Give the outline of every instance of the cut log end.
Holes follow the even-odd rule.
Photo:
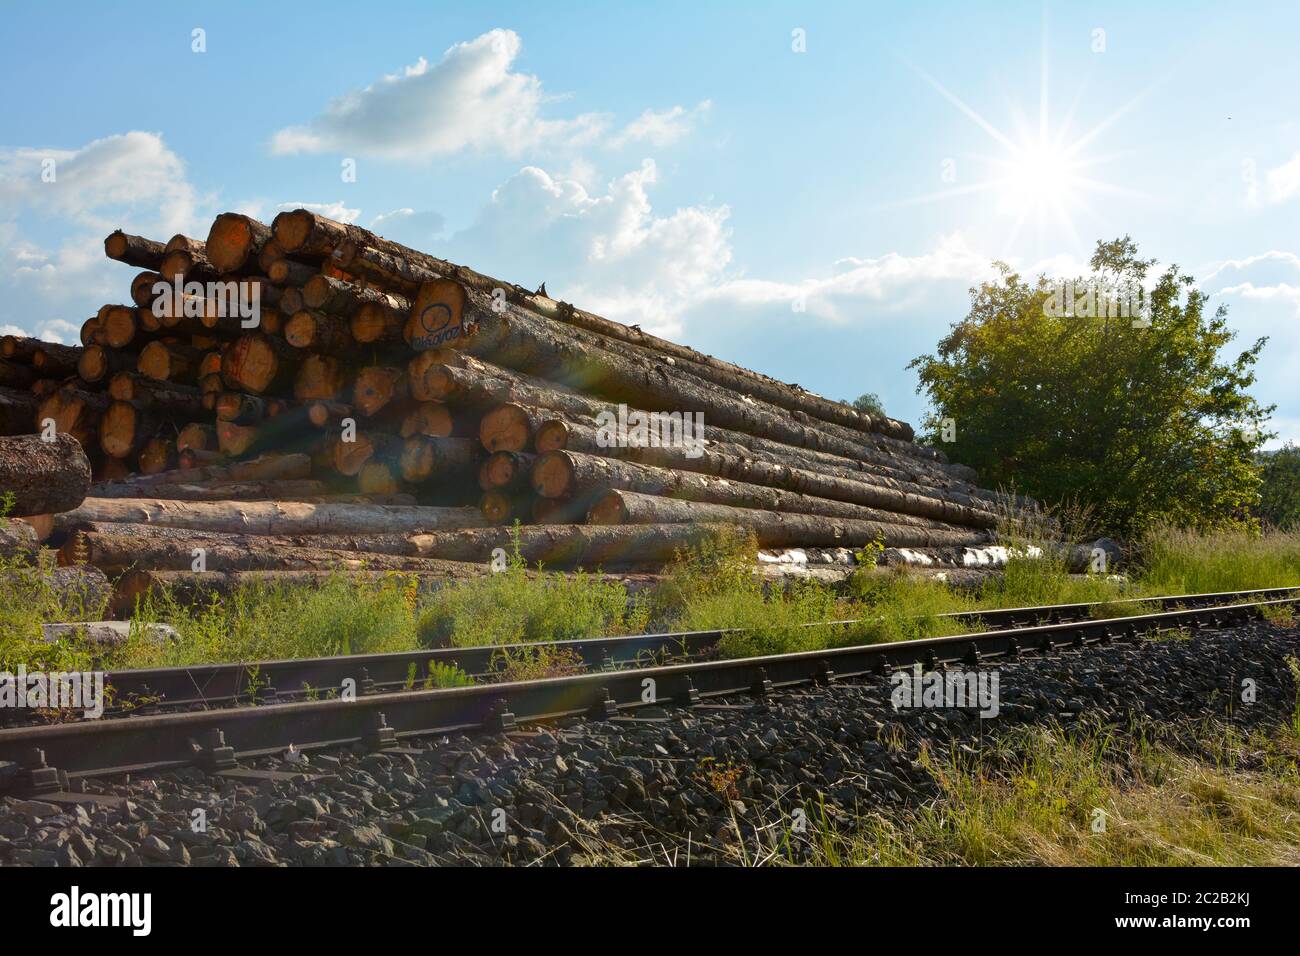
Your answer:
[[[422,284],[414,300],[406,326],[405,336],[409,345],[418,350],[427,350],[443,346],[457,348],[468,338],[465,317],[467,295],[465,289],[455,280],[440,278]]]
[[[303,247],[311,233],[314,223],[314,215],[305,209],[282,212],[277,216],[274,223],[275,240],[283,252],[290,254],[298,251]]]
[[[540,425],[534,438],[534,447],[539,454],[555,450],[562,450],[567,447],[570,429],[566,422],[557,419],[553,419],[545,422]]]
[[[575,477],[571,462],[567,455],[561,452],[548,452],[537,459],[532,472],[533,486],[537,493],[546,498],[562,498],[570,494],[575,481]]]
[[[243,267],[253,255],[260,253],[261,247],[269,236],[269,228],[243,215],[232,213],[223,213],[216,218],[209,232],[205,247],[208,260],[217,271],[223,273],[233,272]]]
[[[517,509],[514,500],[508,494],[495,490],[491,490],[484,493],[480,500],[480,510],[486,520],[493,524],[504,524],[516,516]]]
[[[524,451],[528,446],[531,435],[531,419],[526,409],[517,404],[507,403],[488,411],[481,420],[479,434],[481,443],[489,452],[506,451]]]
[[[622,496],[616,491],[612,491],[600,497],[590,508],[587,515],[587,523],[595,525],[621,525],[627,521],[628,515]]]

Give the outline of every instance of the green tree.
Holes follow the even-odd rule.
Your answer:
[[[848,403],[858,411],[867,413],[883,417],[886,415],[881,401],[876,393],[866,393]]]
[[[1300,447],[1288,441],[1282,448],[1272,452],[1261,453],[1259,457],[1262,468],[1262,480],[1258,513],[1261,519],[1272,526],[1285,529],[1300,529]]]
[[[939,343],[936,354],[920,356],[911,363],[933,407],[924,424],[931,440],[957,460],[979,469],[985,484],[1003,486],[1048,502],[1078,501],[1093,505],[1100,523],[1112,534],[1133,534],[1158,521],[1199,528],[1247,518],[1257,501],[1260,478],[1254,452],[1268,436],[1261,429],[1273,407],[1262,407],[1247,392],[1264,338],[1232,359],[1220,356],[1236,335],[1227,326],[1225,307],[1207,314],[1205,297],[1175,265],[1147,282],[1154,260],[1139,259],[1136,244],[1126,238],[1099,243],[1091,262],[1092,275],[1061,284],[1041,275],[1032,285],[1000,262],[1000,278],[971,290],[971,312]]]

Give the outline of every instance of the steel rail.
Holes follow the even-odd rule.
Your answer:
[[[198,764],[211,769],[233,766],[234,759],[284,753],[292,744],[304,750],[360,743],[379,750],[401,740],[460,731],[510,731],[519,719],[534,722],[584,715],[603,720],[648,704],[692,705],[702,698],[749,693],[766,694],[774,688],[891,672],[895,668],[920,664],[931,670],[958,661],[974,667],[991,659],[1006,659],[1027,651],[1049,652],[1064,647],[1080,647],[1162,629],[1229,625],[1252,619],[1270,607],[1294,607],[1300,596],[1220,606],[1186,608],[1123,618],[1090,619],[892,643],[852,646],[760,657],[712,660],[528,681],[358,696],[353,700],[325,700],[217,710],[176,712],[124,720],[103,720],[0,729],[0,760],[48,776],[54,767],[76,777]]]
[[[698,657],[709,652],[723,636],[741,629],[718,629],[459,648],[442,648],[373,654],[110,671],[104,677],[118,705],[176,708],[226,707],[242,702],[270,703],[316,693],[335,693],[350,679],[361,693],[418,688],[435,665],[456,667],[471,675],[486,676],[502,656],[533,653],[540,647],[568,654],[588,670],[608,670],[623,666],[662,663],[669,659]],[[1163,610],[1173,604],[1195,607],[1260,598],[1278,598],[1300,594],[1300,587],[1291,587],[971,611],[940,614],[937,618],[988,627],[1061,622],[1089,618],[1096,609],[1158,604]],[[863,623],[865,618],[821,623],[843,627]]]

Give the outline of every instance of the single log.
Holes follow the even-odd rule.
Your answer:
[[[205,250],[205,243],[201,240],[179,233],[172,236],[165,245],[164,251],[168,253],[179,250],[183,250],[202,254]]]
[[[355,419],[355,415],[351,407],[346,404],[324,400],[315,400],[306,404],[306,416],[309,423],[318,429],[340,429],[344,420],[350,418]]]
[[[296,348],[326,354],[347,357],[356,355],[357,345],[345,320],[320,312],[305,309],[294,314],[284,326],[284,336],[287,342]]]
[[[173,282],[190,280],[200,282],[216,281],[220,274],[207,257],[204,251],[187,248],[179,248],[166,252],[158,270],[165,282]]]
[[[532,469],[537,457],[527,453],[508,451],[497,451],[486,458],[479,469],[478,478],[480,488],[485,491],[499,491],[512,497],[529,489]]]
[[[159,484],[206,482],[235,482],[302,479],[309,477],[311,470],[311,460],[309,455],[301,453],[269,454],[247,461],[179,470],[142,478],[133,478],[132,483],[140,488],[139,496],[147,496],[149,488]]]
[[[55,432],[73,437],[85,448],[98,448],[98,422],[110,403],[108,397],[102,393],[86,391],[72,387],[62,387],[45,398],[37,408],[36,429],[44,431],[47,422],[52,421]]]
[[[520,452],[532,446],[534,433],[546,419],[546,414],[541,410],[514,403],[506,403],[493,408],[483,415],[480,421],[479,436],[484,448],[492,452],[501,451]]]
[[[141,314],[143,310],[134,306],[118,305],[105,306],[100,319],[99,338],[102,345],[116,350],[125,349],[142,333]]]
[[[99,345],[86,346],[78,362],[78,374],[83,381],[93,384],[103,382],[115,374],[135,368],[138,359],[136,355]]]
[[[30,560],[38,554],[40,549],[40,539],[35,529],[25,522],[0,517],[0,558]]]
[[[483,453],[478,442],[463,438],[413,436],[405,440],[399,460],[400,473],[403,479],[412,483],[443,482],[463,483],[476,472]]]
[[[455,429],[455,422],[451,409],[445,404],[438,402],[421,402],[403,417],[399,429],[399,434],[404,438],[420,435],[435,437],[451,437]]]
[[[320,400],[331,401],[339,399],[348,389],[348,373],[338,358],[330,356],[312,354],[303,358],[293,382],[293,394],[295,398],[304,401]]]
[[[106,256],[141,269],[157,270],[166,251],[165,244],[138,236],[127,234],[120,230],[116,230],[107,237],[104,244]]]
[[[104,621],[46,623],[41,625],[43,641],[52,642],[63,640],[75,640],[104,649],[119,647],[126,644],[134,630],[147,640],[160,645],[178,641],[181,635],[170,625],[159,623],[136,623],[129,621]]]
[[[215,400],[214,410],[218,420],[243,425],[254,425],[269,417],[269,401],[257,396],[239,392],[221,392]]]
[[[80,443],[65,433],[57,433],[52,441],[46,441],[37,435],[20,435],[0,438],[0,497],[13,495],[13,502],[7,513],[12,516],[43,515],[71,510],[81,504],[91,483],[91,466]]]
[[[445,563],[434,559],[302,546],[269,545],[262,543],[252,548],[233,545],[217,539],[142,539],[138,536],[90,531],[76,531],[60,551],[61,562],[69,552],[86,555],[85,563],[114,575],[140,568],[156,571],[193,571],[198,549],[207,568],[201,574],[256,570],[270,571],[327,570],[333,569],[383,571],[443,571]],[[478,568],[476,576],[484,573]]]
[[[372,417],[380,411],[409,396],[409,388],[404,369],[398,367],[372,366],[363,369],[357,374],[352,391],[352,406],[365,417]]]
[[[284,313],[291,315],[303,310],[305,306],[300,288],[293,286],[289,286],[284,288],[277,306]]]
[[[445,346],[458,348],[474,330],[465,324],[468,301],[466,290],[459,282],[445,278],[439,278],[422,284],[413,301],[403,336],[413,349],[424,350]]]
[[[357,475],[357,491],[364,496],[392,496],[400,493],[401,487],[399,465],[391,462],[370,460],[363,465]]]
[[[130,297],[135,305],[143,309],[149,309],[157,296],[155,286],[161,279],[160,273],[146,270],[138,274],[132,281],[130,287]]]
[[[190,449],[201,450],[216,450],[217,446],[215,429],[209,424],[200,422],[191,422],[182,427],[177,434],[176,445],[178,454]]]
[[[486,521],[493,525],[510,524],[517,520],[523,521],[529,519],[531,514],[531,501],[534,496],[512,494],[495,489],[486,491],[481,495],[479,507]]]
[[[147,442],[138,457],[138,466],[141,473],[147,475],[155,474],[174,469],[178,461],[178,450],[176,438],[162,435],[157,435]]]
[[[6,359],[0,359],[0,387],[15,389],[30,389],[31,385],[38,379],[37,373],[28,366]]]
[[[328,267],[341,268],[358,279],[409,298],[414,297],[424,283],[436,280],[443,273],[427,268],[414,259],[400,255],[395,255],[370,245],[344,240],[330,253],[330,257],[322,266],[322,272]]]
[[[152,408],[132,402],[113,401],[99,421],[99,444],[103,451],[111,457],[125,459],[138,455],[148,441],[157,434],[161,421]]]
[[[354,441],[338,441],[334,443],[332,459],[334,467],[341,475],[354,476],[358,475],[364,465],[372,460],[395,465],[399,464],[403,446],[402,440],[394,435],[376,431],[356,432]]]
[[[382,342],[389,343],[402,341],[406,317],[405,311],[377,302],[366,302],[350,317],[349,328],[355,342],[366,344]]]
[[[10,334],[0,337],[0,357],[11,361],[30,366],[32,358],[39,349],[43,343],[38,339]]]
[[[295,501],[322,496],[328,492],[324,482],[312,479],[280,479],[260,481],[218,481],[198,483],[167,483],[151,484],[146,488],[152,498],[192,501],[286,500]],[[143,490],[139,485],[129,481],[98,483],[91,487],[89,497],[104,498],[138,498]]]
[[[40,402],[34,394],[0,385],[0,436],[19,435],[33,432],[36,423],[37,412]]]
[[[272,260],[263,268],[269,279],[275,284],[281,286],[290,285],[300,288],[304,286],[314,277],[318,276],[318,271],[311,266],[285,258],[281,252],[280,257]],[[266,257],[265,247],[259,261],[263,261]],[[272,240],[269,244],[278,249],[278,243]]]
[[[100,614],[107,606],[112,590],[107,577],[100,569],[79,565],[47,569],[38,566],[28,567],[11,567],[0,571],[0,592],[8,595],[25,593],[36,586],[53,595],[64,615],[71,617],[86,614]]]
[[[546,567],[557,570],[580,566],[610,568],[664,564],[685,549],[707,541],[722,525],[707,523],[660,524],[611,526],[589,525],[531,525],[518,530],[521,557],[531,565],[542,561]],[[912,546],[961,546],[986,542],[986,534],[969,530],[947,531],[906,526],[898,528],[884,523],[838,519],[811,519],[807,516],[779,514],[770,519],[756,519],[747,526],[769,547],[802,546],[861,548],[880,540],[912,542]],[[404,546],[417,554],[450,560],[487,561],[494,548],[512,549],[515,530],[499,527],[409,535]]]
[[[223,352],[221,374],[229,387],[255,394],[260,394],[285,388],[292,382],[301,362],[300,356],[284,340],[260,334],[241,336]]]
[[[754,530],[760,547],[783,547],[794,546],[815,547],[854,546],[838,544],[842,525],[872,527],[879,531],[880,540],[890,547],[925,547],[988,539],[987,535],[965,529],[920,527],[883,521],[841,521],[814,515],[783,513],[672,499],[612,489],[596,500],[587,515],[588,524],[596,525],[654,524],[702,522],[726,523]],[[871,542],[857,537],[859,545]]]
[[[303,300],[306,307],[344,318],[351,318],[366,304],[373,304],[398,312],[408,312],[411,304],[405,297],[384,292],[373,287],[361,286],[318,273],[310,278],[302,287]]]
[[[589,500],[609,489],[636,491],[646,494],[746,508],[883,522],[887,521],[923,527],[955,526],[954,514],[943,524],[933,516],[916,516],[901,514],[882,508],[816,497],[757,484],[558,450],[539,456],[533,470],[533,488],[544,497],[569,497]],[[974,524],[974,516],[958,510],[959,515],[972,518],[966,524]],[[935,500],[936,508],[943,515],[942,503]]]
[[[176,340],[160,340],[149,342],[140,353],[137,363],[137,371],[148,378],[160,381],[186,383],[195,379],[198,364],[204,353],[190,345]]]
[[[62,388],[71,386],[71,382],[65,382],[52,378],[48,379],[42,378],[35,381],[30,388],[31,393],[36,397],[42,400]]]
[[[31,354],[30,365],[43,377],[66,377],[76,374],[77,364],[84,349],[80,346],[68,346],[54,343],[40,342],[38,348]]]
[[[263,246],[258,258],[259,269],[270,276],[270,271],[273,265],[285,257],[284,252],[276,239],[272,236]]]
[[[103,344],[105,338],[102,331],[103,319],[97,315],[89,318],[81,325],[79,332],[79,340],[84,347],[94,344]]]
[[[234,273],[250,262],[256,262],[264,245],[271,237],[271,231],[268,226],[247,216],[234,213],[223,213],[216,218],[209,232],[205,245],[205,253],[215,269],[222,273]]]
[[[107,391],[110,397],[116,400],[134,402],[145,407],[153,407],[162,410],[169,419],[179,419],[187,421],[203,417],[202,394],[198,388],[160,381],[129,371],[123,371],[114,375],[109,381]]]
[[[104,499],[88,498],[73,512],[63,517],[68,522],[89,521],[149,523],[157,526],[270,535],[403,533],[484,526],[479,509],[415,506],[383,506],[344,504],[314,504],[294,502],[188,502],[151,499]]]

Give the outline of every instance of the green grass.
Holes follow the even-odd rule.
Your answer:
[[[941,798],[916,810],[885,814],[865,810],[847,826],[824,828],[812,836],[812,862],[833,865],[989,865],[1186,866],[1297,865],[1300,861],[1300,740],[1294,726],[1248,737],[1225,727],[1186,728],[1210,749],[1192,754],[1147,731],[1118,733],[1100,728],[1069,734],[1058,728],[1030,728],[1010,734],[976,756],[958,752],[921,756],[940,787]],[[788,852],[774,859],[793,860]]]
[[[1097,617],[1146,613],[1154,605],[1119,601],[1165,593],[1213,591],[1300,584],[1300,533],[1223,532],[1213,535],[1161,531],[1147,538],[1128,579],[1103,575],[1068,575],[1060,559],[1014,557],[999,576],[974,595],[902,570],[862,569],[839,590],[811,581],[784,588],[761,585],[752,573],[757,551],[752,535],[724,529],[676,557],[653,592],[633,599],[622,584],[594,574],[557,575],[529,572],[516,555],[503,572],[449,585],[430,595],[419,595],[414,580],[396,573],[365,582],[339,576],[311,589],[253,585],[205,606],[184,607],[164,596],[147,598],[134,619],[141,624],[165,622],[180,631],[180,641],[159,645],[138,628],[124,646],[101,655],[72,638],[48,644],[39,639],[41,622],[100,619],[103,607],[62,607],[37,570],[12,559],[1,563],[12,598],[0,605],[0,667],[63,669],[92,666],[136,667],[405,650],[420,647],[529,643],[660,630],[744,629],[725,636],[720,650],[728,656],[744,656],[946,635],[972,629],[941,617],[945,613],[1027,605],[1098,602]],[[502,664],[508,674],[561,673],[569,663],[532,657]],[[861,619],[852,626],[811,626],[823,621]]]
[[[1300,585],[1300,531],[1255,533],[1244,530],[1232,530],[1209,534],[1164,529],[1151,533],[1143,543],[1142,582],[1152,593],[1202,593]]]

